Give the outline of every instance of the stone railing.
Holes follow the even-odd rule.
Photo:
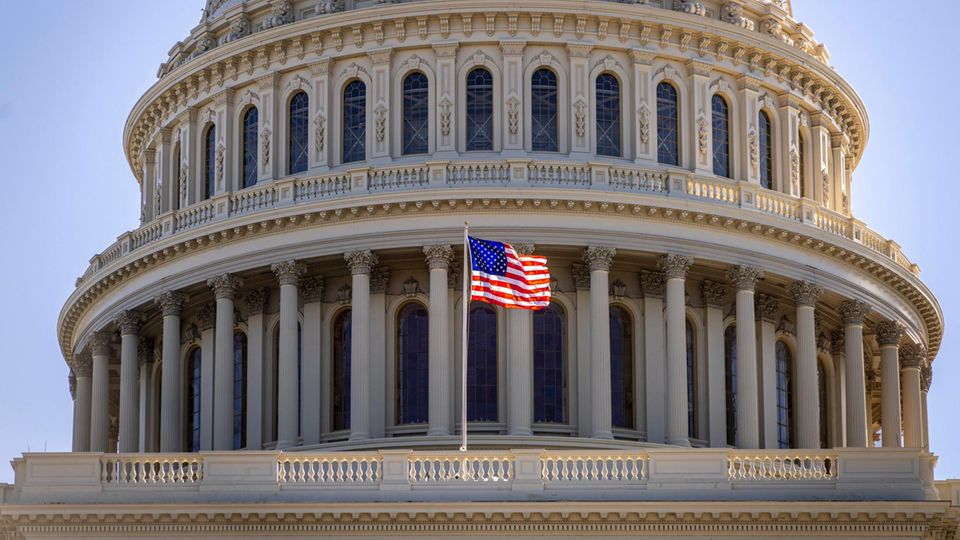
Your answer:
[[[567,500],[748,500],[763,489],[765,499],[778,498],[800,500],[939,500],[941,491],[954,492],[933,484],[934,456],[911,449],[848,449],[801,451],[749,451],[660,447],[613,450],[547,450],[541,449],[485,450],[468,452],[392,450],[357,452],[209,452],[193,454],[104,454],[90,453],[28,454],[13,461],[15,473],[14,503],[167,502],[171,503],[256,501],[265,499],[295,500],[307,491],[311,500],[363,501],[368,500],[433,500],[441,493],[454,491],[465,500],[552,500],[562,494]]]
[[[227,219],[292,205],[332,200],[339,198],[387,192],[403,192],[480,187],[498,188],[587,189],[592,191],[627,192],[664,199],[684,199],[746,209],[791,222],[802,223],[834,236],[852,240],[918,276],[920,270],[904,256],[898,245],[874,232],[857,220],[832,211],[813,201],[761,188],[757,185],[711,176],[700,176],[685,172],[670,172],[627,165],[512,159],[504,161],[449,162],[439,161],[411,165],[353,169],[312,176],[289,177],[272,183],[221,195],[174,212],[169,212],[133,231],[123,235],[102,253],[93,257],[87,270],[78,281],[78,285],[112,263],[179,233]],[[670,204],[640,201],[644,204]]]

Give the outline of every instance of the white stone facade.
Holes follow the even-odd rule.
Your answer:
[[[15,538],[97,536],[379,535],[476,534],[847,536],[953,537],[960,508],[956,483],[935,483],[925,401],[943,330],[941,309],[897,244],[874,233],[850,214],[852,175],[868,138],[866,110],[853,90],[827,63],[829,55],[783,1],[331,1],[209,0],[201,24],[173,48],[157,82],[136,105],[125,128],[126,153],[141,188],[142,224],[95,257],[62,311],[58,331],[74,394],[74,453],[25,456],[15,461],[16,483],[0,491],[0,529]],[[477,234],[548,256],[560,329],[547,340],[541,315],[497,308],[492,319],[489,415],[468,424],[473,451],[459,455],[462,226],[467,219]],[[485,113],[466,80],[478,68],[490,74]],[[401,319],[411,307],[425,319],[420,350],[404,342],[417,318]],[[427,86],[416,102],[403,90],[410,74],[422,74]],[[604,74],[616,80],[616,108],[598,96]],[[557,83],[547,94],[532,79],[545,68]],[[548,343],[560,383],[544,383]],[[413,356],[422,360],[421,381],[403,374]],[[364,83],[362,99],[350,101],[344,93],[355,80]],[[477,132],[490,138],[483,150],[471,149]],[[405,151],[418,133],[426,151]],[[557,406],[545,421],[545,391]],[[424,117],[406,114],[418,102]],[[718,95],[728,112],[714,112]]]

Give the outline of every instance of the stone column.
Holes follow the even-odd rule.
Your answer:
[[[666,355],[664,309],[665,278],[662,272],[642,271],[640,277],[644,308],[644,351],[646,378],[646,411],[647,441],[660,444],[666,443],[666,391],[664,383],[666,379]]]
[[[507,433],[511,435],[532,436],[533,409],[533,370],[532,311],[523,309],[507,309],[506,314],[507,334],[507,368],[508,372],[507,385],[508,389],[507,404]],[[525,243],[513,243],[513,247],[519,256],[533,253],[534,245]]]
[[[90,435],[92,396],[92,355],[88,352],[75,353],[73,366],[76,377],[76,394],[75,407],[77,411],[73,432],[73,452],[90,452]]]
[[[180,364],[181,322],[181,312],[185,297],[181,294],[169,291],[161,294],[155,301],[162,311],[163,324],[160,428],[160,451],[167,453],[183,451],[181,405],[182,368]]]
[[[234,361],[233,338],[235,317],[234,312],[234,300],[237,292],[243,284],[243,280],[231,274],[224,274],[208,280],[207,285],[213,289],[216,301],[216,324],[215,328],[214,365],[213,450],[233,450],[234,402]]]
[[[90,445],[90,452],[108,452],[108,445],[110,424],[109,409],[109,397],[110,389],[109,364],[112,351],[112,335],[105,331],[99,331],[92,336],[92,349],[93,367],[92,371]]]
[[[589,267],[583,264],[575,263],[571,265],[571,272],[576,290],[576,305],[577,309],[575,314],[576,326],[577,390],[577,411],[578,433],[580,437],[588,437],[592,435],[592,424],[591,395],[593,367],[592,351],[590,339],[591,327],[589,306],[590,302],[590,274]]]
[[[796,382],[795,386],[796,398],[797,448],[820,448],[820,420],[817,361],[817,340],[815,322],[815,305],[821,291],[820,287],[810,282],[799,281],[793,283],[790,289],[796,303],[798,354],[795,370]]]
[[[776,449],[779,447],[778,434],[778,410],[777,387],[776,352],[776,335],[777,317],[780,311],[780,303],[774,298],[764,294],[756,294],[754,302],[757,328],[757,350],[759,373],[758,387],[760,448]]]
[[[120,329],[121,343],[120,392],[118,449],[119,453],[130,453],[138,451],[139,390],[138,385],[139,368],[138,355],[138,334],[142,318],[140,313],[132,311],[124,311],[118,317],[116,322]]]
[[[352,251],[344,255],[352,276],[351,334],[351,408],[350,413],[351,431],[350,440],[364,440],[370,438],[370,386],[367,378],[370,371],[370,274],[378,262],[378,257],[371,251]]]
[[[450,389],[451,363],[449,352],[450,311],[447,290],[447,274],[450,263],[453,259],[453,249],[448,245],[424,246],[423,251],[430,269],[429,308],[429,390],[428,405],[429,427],[428,436],[450,435],[451,431],[452,406]]]
[[[930,452],[929,437],[928,404],[928,395],[930,387],[932,383],[932,366],[929,361],[925,361],[921,369],[921,406],[922,428],[922,439],[924,451]],[[926,357],[926,350],[924,354]]]
[[[921,346],[910,343],[900,348],[898,352],[902,372],[903,392],[903,446],[907,448],[924,448],[923,431],[923,406],[921,373],[926,357],[926,350]],[[884,415],[884,432],[886,435],[886,419]],[[887,384],[883,384],[885,390]]]
[[[263,443],[262,429],[263,407],[263,355],[264,317],[263,312],[268,299],[267,289],[259,288],[248,291],[245,295],[244,302],[247,308],[247,347],[248,351],[247,382],[247,415],[246,448],[250,450],[261,450]]]
[[[294,259],[271,265],[271,269],[277,278],[280,286],[280,321],[278,341],[278,367],[277,426],[278,448],[286,448],[298,445],[303,419],[300,415],[299,405],[301,400],[299,375],[302,367],[297,364],[301,362],[298,326],[299,300],[299,291],[300,279],[306,274],[306,267]]]
[[[705,305],[708,396],[709,423],[708,430],[708,438],[711,447],[722,448],[727,446],[726,433],[725,396],[725,382],[726,376],[724,330],[723,326],[724,310],[728,300],[728,290],[724,284],[705,280],[701,284],[701,295]]]
[[[869,439],[867,435],[867,408],[865,379],[863,357],[863,321],[871,308],[859,300],[849,300],[840,305],[840,311],[844,324],[845,357],[847,446],[849,447],[864,448],[869,445]]]
[[[902,446],[901,439],[901,405],[899,351],[899,344],[905,329],[903,325],[895,321],[883,321],[877,325],[875,331],[881,354],[880,374],[882,383],[881,392],[882,445],[886,448],[897,448]],[[917,379],[917,389],[919,390],[919,366],[916,371]],[[915,395],[919,398],[919,391]]]
[[[846,392],[845,350],[845,331],[833,331],[831,334],[831,348],[834,371],[835,385],[834,383],[835,400],[836,430],[834,447],[842,447],[846,446],[846,400],[845,396]]]
[[[321,341],[323,318],[322,299],[326,283],[321,275],[300,280],[299,291],[303,299],[303,330],[301,336],[301,365],[299,386],[301,398],[300,408],[301,426],[301,435],[304,446],[320,444],[321,430],[321,419],[320,415],[322,395],[321,374]]]
[[[667,333],[666,354],[666,372],[667,406],[666,412],[667,444],[689,447],[687,384],[686,351],[685,278],[693,262],[692,258],[682,255],[668,254],[660,257],[659,266],[663,272],[666,282],[666,329]]]
[[[140,335],[137,352],[139,371],[138,422],[139,428],[138,451],[142,453],[151,451],[154,431],[152,420],[153,413],[152,409],[153,397],[153,360],[152,341]]]
[[[591,379],[592,438],[612,439],[611,416],[611,386],[609,312],[609,271],[616,252],[614,248],[602,246],[589,246],[583,250],[583,256],[590,269],[590,309],[591,331],[591,352],[593,367]]]
[[[760,447],[759,428],[756,345],[756,333],[754,324],[755,314],[755,286],[758,279],[762,276],[762,272],[756,269],[742,266],[735,266],[728,271],[728,278],[736,289],[737,353],[737,389],[736,408],[737,430],[737,447],[743,449],[755,449]]]

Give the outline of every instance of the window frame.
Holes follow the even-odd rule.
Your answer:
[[[296,90],[289,97],[287,101],[287,141],[286,171],[288,175],[302,174],[310,169],[310,96],[305,90]],[[304,99],[304,103],[298,105],[295,100]],[[294,166],[300,164],[300,155],[302,155],[302,168]],[[294,123],[302,121],[302,125]],[[295,149],[295,145],[301,147]]]
[[[369,135],[368,117],[369,113],[369,95],[366,81],[359,78],[354,78],[344,82],[339,96],[340,102],[340,162],[344,165],[366,161],[368,157],[367,139]],[[348,136],[350,126],[347,121],[348,115],[352,115],[352,118],[360,121],[352,136]],[[348,96],[347,92],[352,88],[362,89],[362,96],[359,89],[356,95]],[[352,145],[348,147],[348,141],[353,141]]]
[[[683,161],[681,130],[682,130],[681,95],[680,89],[671,81],[666,79],[659,82],[656,87],[656,121],[655,125],[656,131],[656,151],[658,164],[676,167],[680,167]],[[665,158],[664,152],[668,151],[663,148],[664,142],[668,140],[662,130],[672,130],[672,136],[670,137],[675,145],[674,160],[670,161]],[[661,88],[670,88],[673,93],[673,104],[665,103],[666,97],[661,95]],[[669,121],[663,113],[668,105],[673,108],[675,114]],[[670,127],[668,123],[674,124]]]
[[[611,71],[603,71],[594,78],[594,119],[595,141],[595,153],[599,156],[614,158],[620,158],[624,157],[623,132],[623,83],[619,75]],[[615,83],[616,109],[609,115],[601,115],[601,90],[600,83],[603,78],[608,78]],[[601,144],[602,134],[610,132],[616,133],[616,139],[611,141],[612,149],[615,145],[616,151],[612,153],[601,152]],[[601,122],[604,117],[609,117],[609,129],[601,130]],[[606,100],[612,100],[608,96]],[[611,91],[611,95],[615,92]]]

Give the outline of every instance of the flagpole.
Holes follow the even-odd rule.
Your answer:
[[[462,385],[461,394],[461,441],[460,452],[467,452],[467,389],[468,321],[470,298],[469,284],[471,277],[471,256],[468,237],[469,223],[464,221],[463,243],[464,247],[463,280],[462,321],[461,380]]]

